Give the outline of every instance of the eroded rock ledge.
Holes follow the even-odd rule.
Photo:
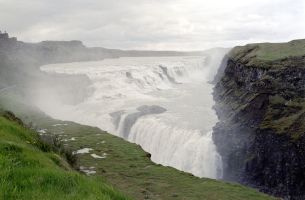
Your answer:
[[[222,156],[224,165],[224,179],[235,181],[258,188],[264,192],[289,199],[305,199],[305,81],[305,40],[297,40],[286,43],[272,44],[268,43],[247,45],[243,47],[234,47],[224,60],[226,64],[224,68],[220,69],[217,82],[214,89],[215,109],[220,120],[214,128],[213,138],[219,152]]]

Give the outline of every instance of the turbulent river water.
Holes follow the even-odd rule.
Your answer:
[[[126,58],[106,59],[102,61],[61,64],[41,66],[41,70],[48,73],[73,74],[79,74],[88,76],[92,83],[90,89],[94,92],[82,102],[75,105],[58,105],[61,109],[55,109],[42,103],[39,105],[42,110],[53,117],[64,120],[69,120],[88,125],[97,126],[104,130],[138,144],[146,151],[150,153],[154,162],[173,167],[193,174],[200,177],[221,178],[222,174],[222,166],[221,157],[217,152],[212,139],[212,127],[217,123],[217,118],[213,110],[212,87],[208,82],[211,78],[211,67],[205,66],[205,57],[149,57],[145,58],[127,57]]]

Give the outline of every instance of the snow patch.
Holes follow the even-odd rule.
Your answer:
[[[88,175],[92,175],[96,174],[96,173],[95,169],[94,171],[95,167],[90,167],[88,168],[83,166],[79,166],[81,167],[79,168],[82,173],[83,171],[86,175],[90,176]]]
[[[51,125],[55,127],[60,126],[67,126],[69,124],[53,124],[55,125]]]
[[[69,141],[75,141],[76,139],[77,138],[73,137],[69,139],[63,139],[62,141],[66,142]]]
[[[36,132],[41,133],[43,134],[47,133],[47,129],[41,129]]]
[[[84,148],[73,152],[73,154],[84,154],[88,153],[94,149],[91,148]]]
[[[104,152],[102,156],[100,156],[96,154],[91,154],[92,157],[98,159],[105,159],[107,154],[105,153]]]

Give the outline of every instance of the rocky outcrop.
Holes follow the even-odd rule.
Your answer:
[[[225,67],[214,88],[214,98],[216,102],[215,109],[220,120],[214,128],[213,138],[219,152],[223,158],[224,168],[224,179],[238,182],[258,188],[264,192],[289,199],[305,199],[305,44],[304,39],[283,44],[254,44],[234,48],[224,60]]]

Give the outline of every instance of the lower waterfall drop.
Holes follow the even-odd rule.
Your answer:
[[[152,157],[151,158],[154,162],[169,166],[174,166],[183,171],[187,171],[199,177],[218,178],[222,178],[222,163],[220,155],[216,152],[215,146],[212,140],[212,132],[203,133],[198,130],[192,130],[175,127],[163,123],[156,116],[148,116],[147,117],[143,117],[138,120],[131,129],[128,140],[141,145],[144,150],[151,153]]]

